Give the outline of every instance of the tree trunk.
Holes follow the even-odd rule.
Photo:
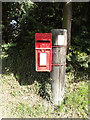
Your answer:
[[[68,47],[71,43],[71,28],[72,14],[72,3],[70,1],[69,3],[65,3],[63,9],[63,20],[62,27],[63,29],[67,29],[67,39]]]

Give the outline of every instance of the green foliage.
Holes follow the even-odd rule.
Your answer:
[[[88,80],[89,78],[90,68],[89,63],[90,65],[90,58],[88,54],[84,52],[82,52],[80,48],[77,46],[72,46],[70,47],[69,48],[69,54],[67,56],[68,63],[67,68],[67,72],[75,73],[74,74],[74,81],[76,82],[80,80]],[[83,73],[83,77],[82,75]]]
[[[79,87],[77,89],[76,86],[72,92],[67,94],[66,92],[65,106],[66,105],[68,107],[76,109],[76,111],[77,111],[80,116],[80,114],[84,115],[85,118],[87,113],[88,115],[88,87],[86,83],[85,84],[79,83]],[[85,113],[81,112],[81,111],[85,110]]]
[[[64,100],[62,104],[55,108],[55,110],[54,110],[57,115],[59,115],[63,113],[65,113],[65,115],[69,114],[73,114],[71,116],[73,117],[74,114],[79,116],[77,117],[80,118],[78,117],[82,118],[80,117],[86,118],[86,117],[88,113],[88,87],[87,83],[83,82],[79,82],[75,84],[73,81],[73,83],[69,83],[70,80],[67,79],[66,82],[66,91]],[[68,75],[67,77],[69,77]]]
[[[12,91],[11,94],[12,95],[15,97],[16,96],[22,96],[23,95],[22,91]]]
[[[89,34],[89,29],[90,31],[89,24],[89,18],[88,20],[89,12],[89,4],[87,3],[74,3],[72,7],[73,7],[73,14],[72,18],[73,16],[72,27],[72,42],[71,40],[72,44],[73,45],[74,45],[78,47],[78,49],[82,50],[80,51],[87,53],[88,55],[90,51],[90,47]]]
[[[88,106],[87,102],[88,104],[87,99],[88,101],[87,97],[88,93],[88,89],[86,83],[84,86],[81,84],[79,84],[79,88],[75,89],[76,90],[71,93],[72,94],[67,94],[66,97],[68,99],[65,100],[65,104],[71,106],[78,107],[76,108],[80,107],[81,104],[82,108],[86,106]],[[84,108],[87,109],[87,108],[88,107]],[[79,96],[79,97],[78,98],[78,96]]]
[[[89,22],[88,18],[89,12],[89,4],[85,3],[74,3],[72,7],[73,7],[73,14],[72,18],[73,16],[72,25],[72,39],[71,43],[72,43],[70,47],[69,48],[69,53],[67,57],[68,62],[68,66],[67,71],[74,71],[74,80],[75,78],[78,82],[78,76],[82,76],[81,77],[84,81],[84,79],[89,79],[90,67],[90,55],[89,57],[90,49],[89,33],[90,28],[89,30]],[[83,74],[83,78],[82,75],[82,73]],[[73,69],[70,69],[71,68]]]
[[[59,27],[61,27],[61,16],[56,15],[61,13],[62,15],[62,11],[63,3],[54,3],[56,4],[50,3],[41,3],[25,2],[17,2],[15,3],[3,3],[3,24],[5,27],[5,29],[3,29],[3,39],[5,42],[9,42],[11,41],[16,42],[14,41],[18,42],[20,41],[24,43],[24,42],[26,43],[27,42],[32,43],[34,36],[36,32],[51,32],[51,30],[53,27],[57,27],[59,22]],[[14,20],[18,23],[13,27],[13,25],[10,25],[10,23],[13,19]],[[8,37],[6,39],[6,37],[8,33]],[[5,12],[6,10],[7,14]],[[7,20],[8,22],[5,21]],[[4,9],[5,7],[5,11]],[[8,28],[8,32],[7,30]],[[44,8],[46,9],[43,9]]]
[[[36,117],[39,116],[37,117],[43,116],[43,115],[48,117],[50,112],[50,108],[48,111],[46,107],[44,107],[46,106],[41,103],[38,104],[32,107],[31,108],[29,104],[19,103],[17,106],[15,111],[13,111],[17,113],[14,113],[18,115],[19,113],[19,117],[23,117],[28,115],[28,116],[32,117]]]
[[[16,111],[17,115],[19,113],[21,117],[26,115],[30,113],[28,112],[31,112],[31,110],[29,106],[22,103],[21,102],[18,106],[17,104]]]

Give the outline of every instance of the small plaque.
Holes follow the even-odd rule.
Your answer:
[[[58,35],[58,45],[64,45],[64,35]]]
[[[40,53],[40,66],[46,66],[46,53]]]

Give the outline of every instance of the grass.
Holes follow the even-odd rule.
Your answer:
[[[28,104],[24,103],[18,103],[14,111],[13,110],[14,114],[18,115],[19,112],[19,117],[24,117],[22,116],[27,117],[27,116],[32,117],[38,117],[36,116],[41,117],[45,117],[43,116],[47,117],[51,117],[49,116],[50,112],[51,109],[49,108],[48,110],[47,108],[44,104],[40,103],[32,107]]]
[[[15,116],[23,118],[30,117],[32,118],[37,117],[43,117],[47,118],[49,117],[51,118],[56,117],[54,118],[63,117],[69,117],[87,118],[88,116],[88,96],[87,98],[88,92],[88,86],[86,82],[78,82],[77,84],[73,83],[69,84],[69,88],[68,86],[67,83],[68,84],[66,80],[66,84],[65,88],[66,89],[65,98],[62,104],[55,108],[54,107],[50,102],[45,99],[44,99],[37,94],[39,91],[39,89],[37,87],[40,86],[36,84],[36,81],[34,84],[26,86],[21,86],[17,83],[19,82],[15,80],[14,76],[10,75],[3,75],[3,91],[2,95],[4,92],[3,99],[3,109],[4,113],[3,115],[4,117],[8,117],[7,111],[9,112],[10,116],[15,117]],[[38,90],[34,91],[34,87],[36,87],[36,89]],[[6,103],[5,99],[7,98],[7,101]],[[6,109],[6,113],[5,114],[5,110],[4,112],[5,108]],[[8,77],[8,81],[7,83],[7,79]],[[8,99],[7,96],[8,95],[9,98]]]
[[[13,50],[14,45],[13,45],[11,50],[9,47],[11,47],[9,43],[9,46],[5,45],[2,47],[6,47],[6,50],[8,50],[8,55],[5,51],[2,55],[3,69],[2,81],[3,79],[2,86],[2,104],[3,108],[2,111],[3,117],[9,117],[32,118],[88,118],[88,80],[85,78],[84,73],[81,77],[81,73],[79,78],[76,83],[76,79],[74,76],[75,71],[69,72],[66,73],[65,93],[65,95],[63,103],[57,107],[54,107],[52,103],[51,104],[52,99],[51,92],[51,82],[53,81],[50,81],[48,73],[36,73],[34,70],[33,61],[29,61],[30,60],[29,55],[28,56],[26,55],[22,52],[24,54],[23,57],[18,54],[15,48]],[[27,59],[22,59],[24,57]],[[10,53],[9,54],[9,49],[10,49]],[[16,54],[16,59],[15,57]],[[27,60],[27,63],[24,62],[26,62]],[[28,50],[27,53],[28,54]],[[22,60],[22,64],[21,62]]]

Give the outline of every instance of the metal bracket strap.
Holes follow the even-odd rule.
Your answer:
[[[52,64],[52,66],[66,66],[67,63],[63,64]]]
[[[54,45],[56,46],[51,46],[55,48],[56,47],[67,47],[67,45]]]

